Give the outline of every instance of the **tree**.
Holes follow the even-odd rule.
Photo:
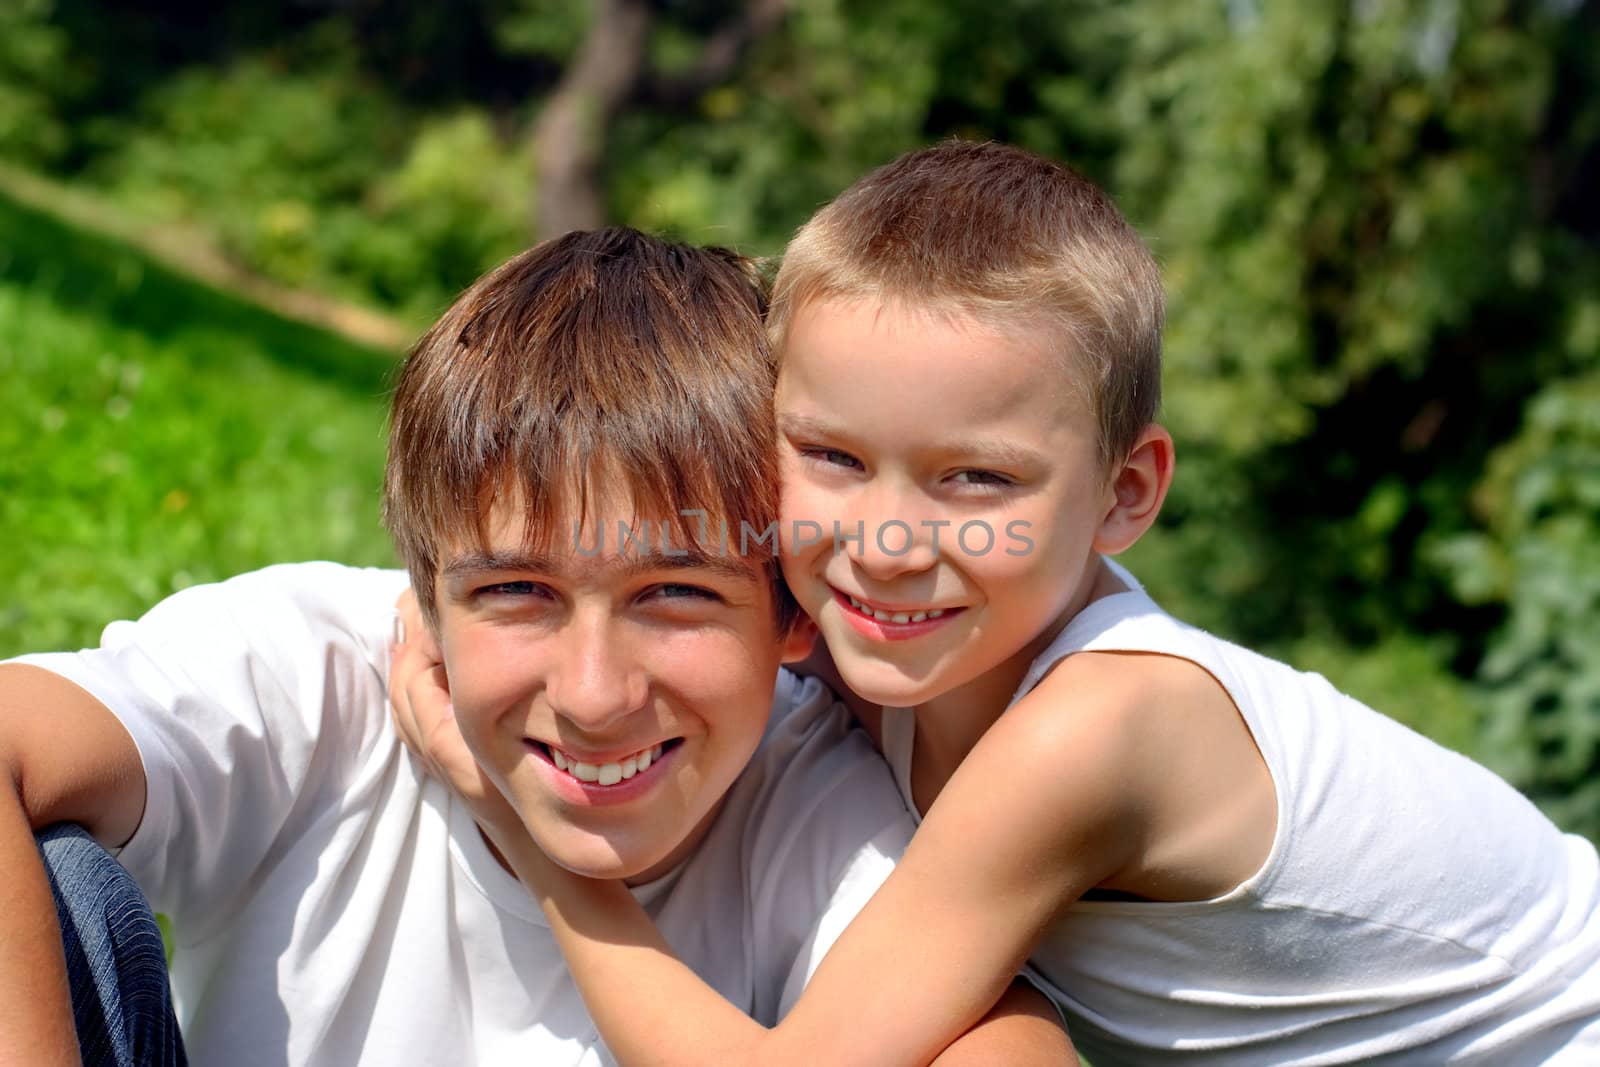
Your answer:
[[[706,91],[728,79],[749,47],[781,23],[788,0],[756,0],[736,7],[706,35],[695,56],[683,69],[663,74],[652,67],[647,49],[662,6],[651,0],[594,0],[588,31],[557,85],[546,99],[532,130],[538,174],[533,233],[540,238],[573,230],[595,228],[607,220],[605,169],[607,134],[625,106],[682,112]]]

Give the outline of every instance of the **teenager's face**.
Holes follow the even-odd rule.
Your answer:
[[[664,872],[696,846],[731,785],[754,753],[768,718],[777,668],[786,655],[804,655],[806,642],[778,632],[770,583],[758,568],[732,555],[694,566],[687,557],[663,554],[658,538],[618,553],[617,522],[639,527],[627,497],[599,492],[578,543],[591,553],[603,519],[604,544],[599,554],[586,558],[566,538],[555,538],[555,552],[541,556],[524,548],[521,513],[501,504],[490,515],[487,554],[465,549],[444,559],[437,582],[440,634],[457,721],[468,746],[520,815],[531,837],[560,865],[587,876],[642,881]],[[573,530],[569,517],[557,529]]]
[[[1039,647],[1088,596],[1098,528],[1114,501],[1098,460],[1095,422],[1064,376],[1054,336],[1042,330],[998,331],[972,320],[871,300],[827,300],[805,305],[793,319],[786,340],[776,402],[781,448],[785,577],[804,610],[816,621],[845,683],[870,702],[898,706],[917,705],[996,670],[1019,677]],[[849,539],[834,540],[835,522]]]

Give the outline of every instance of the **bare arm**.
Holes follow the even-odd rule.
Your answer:
[[[79,1063],[56,911],[32,831],[62,820],[79,823],[104,844],[119,845],[132,835],[142,814],[145,787],[142,766],[131,738],[115,717],[88,693],[52,673],[28,666],[0,664],[0,826],[0,914],[5,917],[0,932],[0,1049],[6,1050],[8,1063],[50,1065]]]
[[[991,1067],[996,1063],[1011,1067],[1075,1067],[1080,1061],[1055,1008],[1043,994],[1022,980],[1016,980],[984,1019],[950,1045],[934,1062],[933,1067]]]

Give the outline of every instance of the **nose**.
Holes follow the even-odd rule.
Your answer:
[[[847,554],[861,571],[872,579],[882,581],[929,570],[936,564],[943,546],[939,536],[942,530],[940,521],[930,514],[919,493],[886,488],[863,494],[858,507],[847,523],[842,522],[836,541],[836,549]]]
[[[602,736],[619,728],[629,716],[646,706],[648,687],[645,676],[632,652],[630,639],[605,619],[577,614],[557,633],[548,638],[556,646],[548,650],[554,657],[553,668],[547,677],[546,696],[553,712],[586,734]]]

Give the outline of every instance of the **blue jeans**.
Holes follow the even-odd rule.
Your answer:
[[[163,941],[153,913],[132,877],[79,827],[60,823],[36,835],[54,896],[62,932],[76,1028],[85,1067],[181,1067],[186,1060],[173,1009]]]

